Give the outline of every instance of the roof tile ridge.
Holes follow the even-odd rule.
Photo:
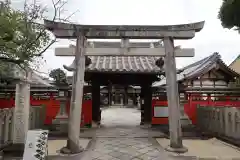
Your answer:
[[[207,61],[208,60],[213,57],[215,57],[216,53],[214,53],[209,56],[204,58],[189,65],[184,67],[181,69],[180,70],[184,71],[185,70],[200,64]],[[199,68],[199,67],[198,66],[198,68]]]
[[[198,64],[200,64],[195,70],[196,73],[192,74],[193,73],[189,73],[185,76],[188,77],[191,75],[192,76],[197,74],[198,73],[203,72],[206,68],[210,68],[208,67],[210,66],[214,63],[218,61],[217,60],[221,57],[220,56],[217,52],[214,52],[214,53],[207,57],[201,60],[200,60]],[[207,62],[209,61],[212,62],[202,68],[199,72],[198,70],[199,68],[203,66],[201,65],[203,65]]]

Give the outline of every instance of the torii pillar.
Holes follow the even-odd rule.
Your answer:
[[[83,25],[77,24],[59,23],[47,20],[45,20],[45,24],[46,28],[53,32],[56,38],[63,38],[67,39],[76,38],[82,43],[77,43],[76,52],[74,52],[74,47],[66,48],[56,48],[54,53],[60,56],[75,56],[76,65],[74,78],[76,83],[73,88],[72,102],[70,116],[72,119],[72,123],[69,132],[69,138],[72,143],[73,150],[76,149],[80,150],[80,145],[78,140],[80,128],[81,106],[84,75],[84,54],[88,56],[114,56],[118,55],[125,56],[165,56],[167,85],[168,106],[169,112],[170,147],[165,149],[174,152],[186,152],[187,150],[182,143],[182,139],[180,117],[179,96],[176,78],[176,68],[175,57],[194,57],[194,49],[185,49],[175,48],[173,41],[175,39],[180,39],[184,40],[191,39],[195,36],[195,32],[199,32],[203,28],[204,22],[179,25],[159,26],[144,26],[102,25]],[[109,48],[103,47],[96,48],[90,47],[85,48],[85,38],[100,39],[121,39],[121,45],[117,48],[115,43],[113,46],[109,41],[108,43]],[[164,47],[153,48],[145,47],[131,47],[131,43],[129,43],[129,39],[163,39]],[[77,33],[81,32],[81,37]],[[81,61],[77,60],[81,58]]]
[[[70,112],[68,130],[68,134],[69,138],[67,144],[67,148],[71,150],[71,152],[76,153],[80,152],[83,150],[80,144],[79,145],[80,127],[81,120],[82,106],[82,101],[84,84],[85,58],[84,54],[86,39],[83,32],[77,32],[77,42],[75,61],[75,65],[77,66],[73,76],[72,91]]]

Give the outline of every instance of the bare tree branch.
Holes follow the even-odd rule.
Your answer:
[[[22,60],[17,60],[10,58],[4,57],[0,57],[0,61],[8,62],[18,64],[24,63],[24,61]]]
[[[53,41],[52,39],[52,42],[40,52],[37,54],[34,55],[36,56],[40,56],[48,49],[56,42],[56,37]]]
[[[75,14],[80,11],[78,10],[76,10],[76,11],[72,13],[72,14],[65,18],[64,17],[64,21],[70,20],[68,19],[70,18]]]
[[[35,40],[36,41],[33,41],[29,44],[26,45],[26,52],[28,51],[30,47],[28,46],[31,46],[42,37],[44,32],[45,32],[45,28],[43,26],[39,33]],[[54,12],[53,21],[55,21],[57,14],[58,10],[57,6],[61,1],[62,0],[58,0],[55,4],[54,0],[52,0],[52,3],[54,8]],[[40,52],[37,54],[33,54],[36,56],[41,56],[50,46],[56,42],[56,38],[55,40],[51,41],[52,42],[48,44],[46,48],[42,49],[44,50]],[[36,0],[34,0],[34,8],[36,5]],[[32,20],[30,20],[30,23],[32,23]],[[61,7],[63,6],[62,4]],[[64,4],[66,4],[65,2]],[[26,24],[28,24],[27,22]]]
[[[46,10],[46,5],[45,8],[40,5],[37,0],[32,0],[32,2],[28,4],[28,0],[24,0],[24,11],[18,11],[12,10],[7,4],[4,10],[6,12],[0,12],[2,14],[8,18],[4,19],[0,25],[0,31],[2,30],[0,37],[0,61],[12,63],[19,65],[19,67],[23,68],[37,62],[37,57],[42,57],[43,53],[47,51],[55,42],[57,42],[56,38],[52,39],[48,33],[44,25],[40,22],[44,17],[44,13]],[[65,18],[60,18],[64,8],[68,1],[64,0],[52,0],[53,10],[54,11],[52,20],[55,21],[57,20],[64,21],[71,23],[69,19],[80,10],[74,12]],[[5,26],[5,20],[8,24]],[[9,31],[7,25],[9,25]],[[5,29],[7,32],[6,34]]]

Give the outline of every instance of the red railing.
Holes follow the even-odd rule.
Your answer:
[[[209,106],[214,107],[216,106],[221,107],[230,106],[236,107],[240,107],[240,95],[216,95],[192,94],[188,94],[186,97],[186,99],[184,105],[184,111],[192,122],[192,124],[196,124],[197,117],[196,112],[197,114],[197,107],[198,105],[203,106]],[[168,124],[168,118],[162,117],[154,117],[154,108],[157,107],[166,107],[167,105],[167,100],[163,99],[161,100],[157,100],[157,98],[154,98],[152,101],[152,124]]]
[[[52,122],[55,118],[60,108],[60,103],[50,92],[50,95],[48,99],[39,99],[33,98],[31,95],[30,100],[31,107],[32,106],[39,106],[44,105],[46,108],[46,118],[44,122],[44,124],[48,125],[52,124]],[[81,124],[82,126],[86,124],[91,124],[92,120],[92,103],[91,99],[86,99],[88,100],[83,100],[82,109],[82,119]],[[0,98],[0,109],[5,108],[11,108],[15,106],[15,103],[14,96],[9,97],[11,98]],[[66,102],[66,106],[67,112],[69,115],[70,102],[70,98],[68,98]]]

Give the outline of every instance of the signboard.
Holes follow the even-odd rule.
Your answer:
[[[163,106],[159,107],[161,106],[155,106],[154,109],[154,117],[157,118],[168,118],[169,114],[168,109],[168,107]]]
[[[10,99],[11,97],[11,93],[1,92],[0,94],[0,98],[3,99]]]
[[[48,130],[29,130],[27,133],[26,141],[25,146],[23,157],[23,160],[45,160],[45,159],[47,155],[47,146],[48,134]]]
[[[36,100],[46,100],[50,99],[50,94],[48,93],[33,93],[32,96],[33,99]]]

